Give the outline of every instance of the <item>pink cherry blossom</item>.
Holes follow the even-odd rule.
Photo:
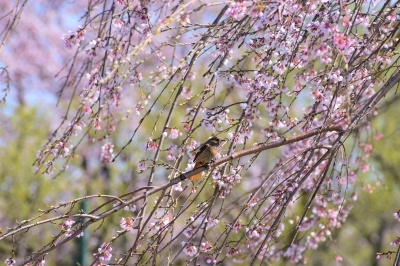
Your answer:
[[[171,127],[169,136],[171,139],[175,139],[179,137],[180,136],[182,136],[182,133],[176,128],[172,128]]]
[[[134,225],[135,219],[133,217],[123,218],[125,217],[121,218],[120,223],[120,227],[124,230],[129,231],[133,231],[134,227]]]
[[[195,256],[197,253],[197,247],[190,243],[187,243],[183,241],[181,244],[182,245],[184,249],[183,249],[185,254],[191,257]]]

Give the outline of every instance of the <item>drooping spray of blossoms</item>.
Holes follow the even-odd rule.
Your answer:
[[[371,171],[369,163],[373,148],[367,135],[371,126],[370,120],[379,113],[377,104],[397,82],[399,37],[399,7],[390,1],[383,5],[377,1],[348,2],[344,1],[234,1],[219,3],[136,1],[117,0],[105,11],[106,1],[91,1],[83,18],[85,25],[64,35],[63,42],[68,50],[78,49],[71,61],[62,92],[70,94],[71,104],[59,128],[37,154],[35,164],[38,172],[51,174],[57,169],[59,160],[67,160],[83,146],[95,145],[96,158],[105,164],[135,162],[129,184],[115,206],[116,196],[109,196],[101,211],[95,210],[89,220],[95,222],[134,204],[138,208],[127,216],[121,215],[114,226],[133,239],[129,250],[115,252],[115,257],[129,264],[137,261],[156,264],[160,256],[166,256],[171,264],[184,260],[197,264],[212,263],[229,263],[243,257],[246,264],[266,263],[270,260],[284,260],[294,263],[306,263],[305,250],[316,249],[344,225],[357,197],[354,192],[360,173]],[[212,169],[198,182],[187,182],[183,173],[192,169],[197,147],[212,135],[223,136],[228,142],[221,150],[221,159],[230,158],[225,164]],[[103,243],[94,254],[95,264],[107,264],[113,255],[111,245],[118,245],[117,241]],[[63,237],[71,237],[75,219],[62,223]],[[264,145],[276,145],[263,151],[250,152]],[[364,190],[374,192],[374,186],[365,183]],[[356,152],[348,153],[348,143]],[[396,237],[391,244],[399,245]],[[244,155],[236,152],[249,151]]]

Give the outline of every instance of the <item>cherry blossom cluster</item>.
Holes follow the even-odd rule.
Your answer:
[[[220,188],[221,192],[219,196],[220,198],[224,198],[230,194],[234,188],[236,184],[240,183],[241,179],[240,172],[241,168],[236,168],[235,166],[231,166],[230,170],[230,174],[222,176],[221,175],[221,171],[215,170],[212,177],[213,179],[214,186]]]
[[[98,252],[93,254],[96,259],[96,260],[94,263],[94,265],[99,266],[107,265],[108,264],[107,262],[111,260],[112,256],[112,248],[111,243],[107,242],[105,242],[98,248]]]
[[[171,223],[173,217],[169,214],[165,214],[167,215],[164,215],[156,222],[151,223],[150,227],[151,229],[157,231],[164,230],[170,225],[170,221]]]
[[[213,110],[206,110],[208,109],[203,110],[203,114],[204,118],[202,123],[202,127],[203,127],[207,130],[213,131],[218,130],[222,130],[222,126],[225,125],[229,125],[230,120],[229,115],[229,109],[221,108],[217,108]]]
[[[67,218],[61,225],[63,231],[65,231],[65,235],[68,237],[69,237],[76,232],[74,231],[76,230],[72,229],[72,228],[75,223],[76,222],[69,218]],[[83,236],[84,232],[82,232],[76,236],[79,237]]]
[[[378,260],[383,256],[385,256],[388,260],[392,260],[394,252],[395,251],[389,251],[385,252],[377,253],[376,259]],[[390,245],[397,248],[400,246],[400,237],[397,237],[396,239],[390,242]],[[396,211],[393,215],[396,220],[400,222],[400,210],[398,211]],[[397,255],[398,257],[398,254]]]
[[[102,161],[107,164],[109,164],[114,157],[113,151],[114,147],[114,145],[110,143],[107,143],[103,145],[101,149],[101,161]]]
[[[69,31],[67,35],[66,33],[63,37],[64,42],[66,47],[71,48],[76,45],[79,45],[80,41],[84,40],[84,38],[86,31],[84,28],[80,27],[75,32]]]

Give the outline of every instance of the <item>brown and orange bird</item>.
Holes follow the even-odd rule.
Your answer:
[[[199,167],[207,165],[210,162],[217,157],[219,152],[218,149],[219,146],[222,141],[218,137],[214,136],[203,144],[199,149],[194,158],[195,165],[194,169],[198,168]],[[188,178],[192,181],[199,179],[202,175],[202,171]]]

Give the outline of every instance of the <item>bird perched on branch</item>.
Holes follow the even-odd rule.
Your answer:
[[[217,157],[219,153],[218,148],[220,144],[220,143],[224,141],[218,138],[219,137],[214,136],[203,144],[200,147],[194,158],[195,165],[194,169],[199,168],[197,167],[205,166],[212,161]],[[200,172],[188,178],[192,181],[200,178],[202,174],[202,172]]]

